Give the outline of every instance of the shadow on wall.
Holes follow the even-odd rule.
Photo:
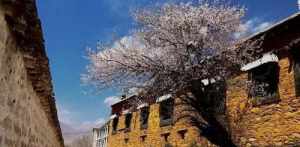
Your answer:
[[[205,138],[211,143],[221,147],[234,147],[236,146],[233,142],[231,138],[230,131],[226,114],[226,86],[225,81],[221,81],[205,86],[200,81],[195,81],[190,91],[185,94],[180,96],[179,102],[174,103],[179,110],[180,114],[175,114],[176,118],[175,121],[179,121],[180,119],[184,119],[194,126],[198,128],[200,136]]]

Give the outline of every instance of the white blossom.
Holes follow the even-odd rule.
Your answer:
[[[134,33],[129,37],[121,39],[110,47],[102,44],[99,45],[99,51],[89,53],[90,64],[87,69],[87,73],[82,77],[84,81],[95,85],[99,88],[115,87],[129,90],[131,87],[142,88],[147,92],[154,95],[160,95],[171,92],[175,92],[186,87],[190,86],[193,81],[218,77],[226,78],[230,73],[228,69],[232,67],[238,61],[237,54],[232,47],[236,42],[234,34],[240,31],[241,19],[244,14],[244,9],[237,7],[220,3],[198,2],[200,3],[176,4],[166,4],[160,7],[151,9],[143,9],[136,11],[133,15],[139,27],[133,30]]]

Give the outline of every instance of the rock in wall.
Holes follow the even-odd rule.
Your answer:
[[[34,0],[0,0],[0,147],[63,147],[64,145],[58,120],[52,86],[48,60],[45,51],[40,22],[37,15],[37,11]]]
[[[175,98],[174,111],[174,122],[170,124],[166,125],[160,125],[160,103],[154,103],[149,105],[149,116],[147,124],[147,128],[141,128],[141,110],[136,110],[132,112],[132,117],[130,127],[130,129],[126,128],[125,122],[126,116],[122,114],[118,116],[119,120],[118,119],[117,131],[115,132],[112,131],[113,125],[113,120],[109,121],[108,125],[109,129],[107,146],[110,147],[163,147],[167,146],[178,147],[190,147],[197,144],[202,147],[217,147],[206,138],[201,135],[198,128],[190,123],[189,118],[186,117],[187,113],[192,113],[191,111],[187,112],[186,111],[187,108],[182,107],[189,107],[181,103],[183,103],[179,98]],[[176,117],[182,117],[184,118],[179,119]]]
[[[238,146],[272,147],[275,146],[293,147],[300,146],[300,99],[295,94],[294,72],[289,70],[290,62],[287,58],[284,58],[279,61],[280,70],[279,79],[279,91],[281,102],[254,107],[249,100],[247,93],[247,89],[246,85],[238,85],[239,81],[247,81],[247,75],[245,74],[237,77],[230,81],[231,85],[228,90],[227,95],[228,99],[227,106],[233,139]]]

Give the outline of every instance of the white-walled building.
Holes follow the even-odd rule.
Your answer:
[[[93,147],[107,147],[108,132],[109,130],[108,123],[105,123],[104,125],[99,128],[93,128]]]

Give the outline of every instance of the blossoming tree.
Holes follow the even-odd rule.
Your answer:
[[[242,21],[241,20],[244,15],[244,9],[231,5],[216,1],[211,2],[205,1],[201,1],[196,3],[175,3],[163,5],[159,7],[142,9],[135,12],[134,17],[138,27],[134,29],[129,37],[124,37],[112,45],[99,44],[97,51],[90,51],[89,56],[90,64],[87,69],[87,74],[82,76],[83,81],[93,85],[100,89],[104,88],[113,87],[128,90],[134,87],[142,89],[147,96],[155,97],[170,93],[176,93],[181,90],[190,88],[194,91],[200,91],[204,88],[218,93],[224,82],[220,82],[219,88],[206,88],[206,86],[212,83],[219,83],[216,81],[223,81],[240,68],[239,65],[245,60],[239,56],[246,52],[237,51],[234,46],[237,42],[236,33],[241,32]],[[214,116],[216,111],[207,112],[216,105],[203,106],[200,96],[195,93],[196,97],[190,97],[184,100],[190,104],[194,109],[188,109],[197,111],[201,117],[191,119],[202,129],[212,126],[219,131],[212,133],[212,138],[218,138],[219,145],[227,145],[232,146],[227,139],[230,138],[223,127],[219,122],[218,118]],[[217,107],[224,107],[224,103],[216,103]],[[201,123],[204,118],[208,125]],[[224,98],[217,101],[224,102]]]
[[[148,94],[159,95],[166,93],[175,92],[190,86],[195,81],[202,79],[220,79],[225,78],[232,73],[239,61],[237,57],[237,53],[232,46],[237,42],[234,34],[240,31],[241,19],[244,14],[244,10],[237,7],[215,2],[211,3],[207,2],[198,2],[200,3],[176,4],[166,4],[157,8],[139,10],[134,13],[134,17],[138,25],[134,30],[131,36],[120,40],[111,46],[101,44],[97,47],[101,50],[89,52],[90,65],[88,67],[87,74],[83,75],[82,79],[86,82],[95,85],[99,88],[115,87],[125,89],[129,89],[133,87],[143,88]]]

